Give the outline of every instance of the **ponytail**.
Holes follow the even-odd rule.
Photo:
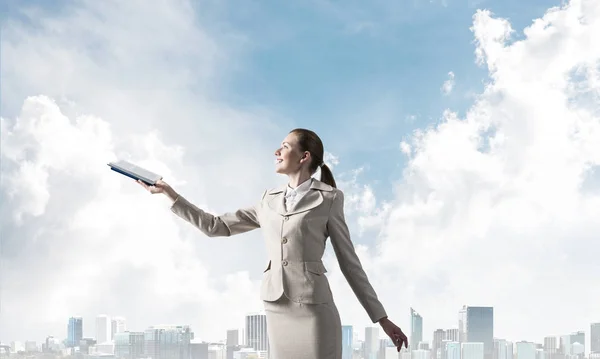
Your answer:
[[[336,183],[333,175],[330,169],[324,162],[320,168],[321,172],[321,182],[322,182],[336,188]]]

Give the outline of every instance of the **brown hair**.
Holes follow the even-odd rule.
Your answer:
[[[298,128],[290,131],[290,134],[294,134],[296,137],[299,149],[302,153],[306,151],[310,153],[312,158],[309,168],[311,174],[314,174],[319,166],[321,167],[321,181],[335,188],[336,188],[336,183],[329,167],[323,162],[324,152],[324,147],[322,141],[316,133],[307,129]]]

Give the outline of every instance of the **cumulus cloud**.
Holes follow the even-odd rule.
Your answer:
[[[448,73],[448,78],[444,83],[442,86],[441,90],[444,95],[447,95],[451,93],[454,87],[455,83],[455,76],[453,72],[452,71]]]
[[[12,221],[3,222],[3,258],[6,262],[4,277],[4,316],[12,335],[42,335],[32,328],[41,321],[49,324],[39,329],[53,334],[71,315],[84,314],[89,321],[99,312],[125,313],[135,329],[141,330],[147,325],[173,321],[190,324],[201,334],[216,326],[239,322],[247,309],[261,307],[257,300],[248,302],[248,296],[258,290],[257,283],[244,271],[227,275],[215,274],[198,258],[196,240],[199,234],[181,230],[181,222],[172,216],[164,199],[151,196],[132,181],[109,170],[105,163],[117,159],[116,150],[144,154],[131,160],[141,165],[157,169],[168,178],[174,178],[170,169],[183,172],[183,149],[165,144],[155,132],[121,138],[112,134],[110,124],[99,118],[85,115],[72,120],[66,117],[55,102],[43,95],[26,99],[19,117],[13,121],[3,120],[2,144],[3,172],[2,189],[8,196]],[[230,310],[216,314],[214,307],[226,304]],[[123,140],[129,145],[114,146]]]
[[[365,252],[363,257],[392,317],[408,328],[407,306],[416,306],[425,317],[426,331],[457,326],[457,311],[463,305],[490,305],[496,307],[495,336],[509,339],[541,341],[542,336],[589,329],[589,323],[600,318],[600,310],[593,299],[600,296],[598,251],[600,244],[595,237],[599,230],[600,188],[596,171],[600,162],[600,118],[598,70],[600,63],[600,48],[591,45],[600,41],[600,4],[595,1],[578,0],[561,9],[553,8],[524,31],[525,38],[516,42],[510,38],[513,30],[507,20],[494,17],[489,11],[477,11],[473,18],[477,61],[489,69],[490,82],[463,118],[450,110],[445,112],[438,126],[417,132],[402,148],[410,157],[402,179],[397,185],[397,197],[385,214],[377,254]],[[343,315],[361,320],[358,303],[341,302]],[[351,294],[336,271],[335,293]]]
[[[232,240],[210,240],[171,214],[163,198],[149,195],[141,187],[110,171],[106,163],[122,157],[158,172],[182,194],[209,211],[219,213],[255,203],[264,189],[280,182],[272,170],[271,153],[290,126],[274,124],[267,110],[240,111],[219,101],[220,89],[216,86],[234,66],[243,38],[227,39],[228,33],[218,39],[197,21],[188,2],[158,2],[148,9],[144,2],[113,2],[79,1],[48,12],[34,8],[22,8],[20,16],[5,20],[1,42],[2,136],[2,187],[0,192],[2,240],[2,323],[0,335],[4,340],[42,340],[48,335],[64,336],[69,315],[83,315],[85,336],[94,336],[93,319],[99,312],[125,316],[132,331],[162,323],[191,324],[200,339],[217,340],[230,326],[242,325],[244,313],[261,309],[257,288],[266,258],[258,231]],[[26,20],[36,18],[35,28]]]

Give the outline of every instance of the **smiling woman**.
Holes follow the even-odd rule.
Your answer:
[[[140,181],[140,185],[152,193],[163,193],[172,200],[172,211],[210,237],[231,236],[262,227],[269,260],[263,275],[261,294],[266,313],[271,357],[278,359],[342,359],[342,343],[341,322],[338,310],[334,302],[322,258],[329,237],[343,274],[374,324],[378,322],[397,347],[407,346],[407,338],[399,327],[390,321],[369,280],[354,249],[344,217],[344,196],[342,191],[336,188],[333,174],[323,162],[324,146],[315,132],[305,129],[295,129],[289,133],[275,152],[276,172],[288,176],[288,184],[264,192],[261,199],[256,205],[218,216],[207,213],[181,196],[165,182],[159,181],[152,187]],[[322,181],[311,177],[321,166]]]

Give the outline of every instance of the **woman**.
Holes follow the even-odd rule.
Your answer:
[[[263,228],[269,261],[263,275],[261,294],[265,309],[271,358],[280,359],[341,359],[342,349],[341,321],[330,289],[322,259],[327,237],[329,237],[342,271],[373,323],[378,322],[400,351],[403,343],[407,347],[407,338],[398,326],[389,320],[368,279],[355,252],[344,217],[344,193],[338,189],[330,169],[323,163],[324,149],[321,140],[314,132],[304,129],[296,129],[291,131],[276,151],[276,172],[287,175],[289,180],[287,185],[264,192],[260,201],[254,206],[218,216],[204,212],[178,194],[166,183],[160,180],[154,187],[138,182],[152,193],[163,193],[172,200],[172,211],[210,237],[235,235],[259,228]],[[321,181],[311,177],[320,166],[321,172]]]

